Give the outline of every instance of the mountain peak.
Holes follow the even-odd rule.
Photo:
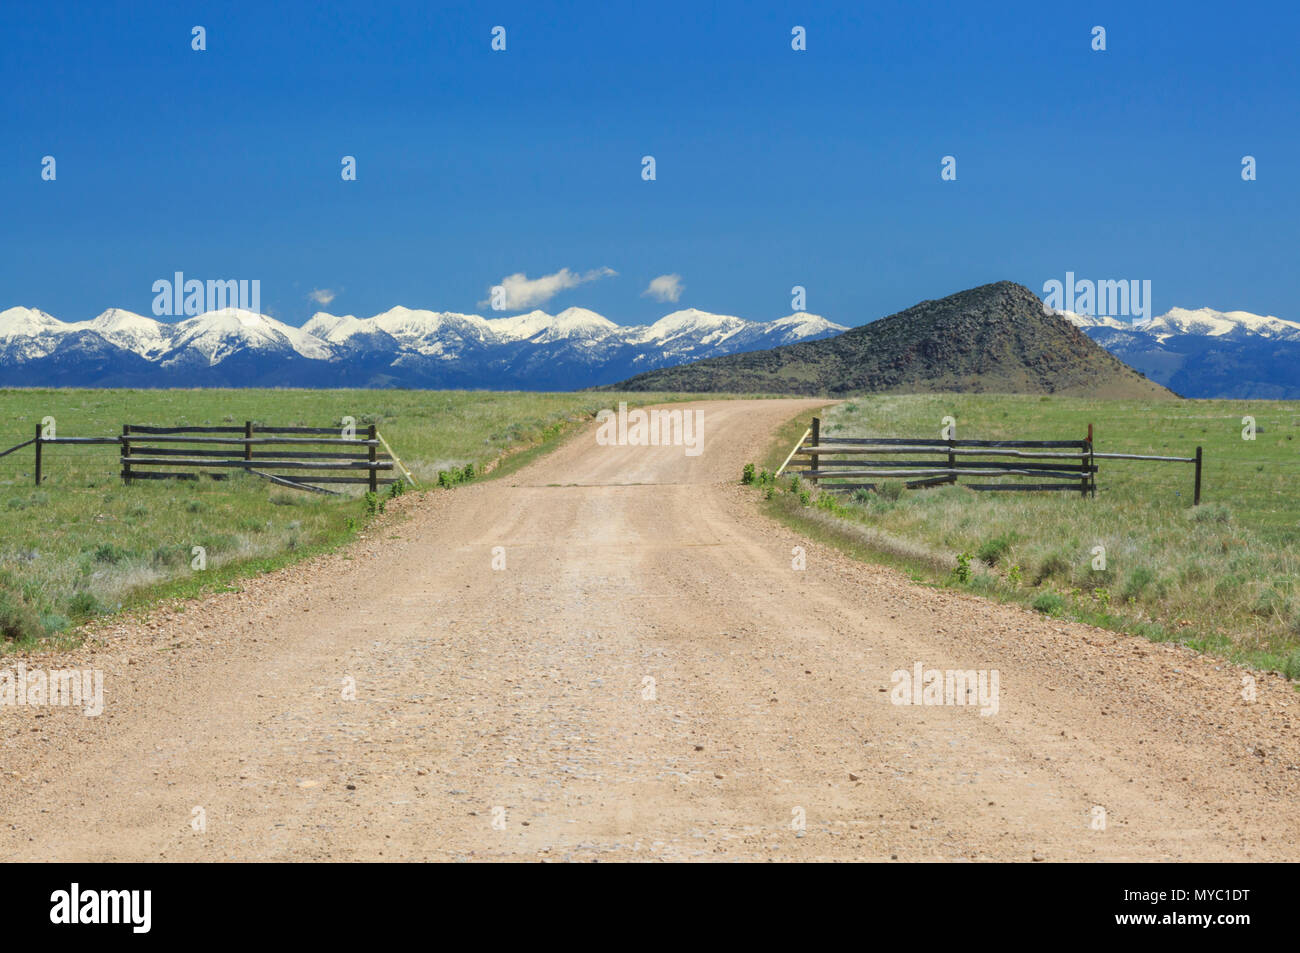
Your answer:
[[[1137,397],[1170,397],[1170,393],[1121,363],[1062,317],[1046,312],[1040,299],[1028,287],[1002,280],[925,302],[833,337],[711,359],[639,375],[619,385],[634,390],[725,391],[839,395],[878,392],[958,392],[1053,393]]]

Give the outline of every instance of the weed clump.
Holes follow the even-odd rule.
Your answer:
[[[1058,594],[1050,592],[1043,592],[1036,596],[1031,603],[1032,609],[1048,615],[1057,615],[1064,609],[1064,601]]]
[[[1009,534],[1004,534],[988,539],[979,546],[976,554],[980,560],[990,567],[995,567],[1004,559],[1012,546],[1013,540]]]

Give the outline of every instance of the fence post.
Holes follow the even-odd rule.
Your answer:
[[[378,488],[377,475],[377,424],[371,424],[368,429],[369,441],[370,441],[369,452],[369,488],[371,492],[377,492]]]
[[[1193,506],[1199,505],[1201,493],[1202,473],[1202,447],[1197,445],[1195,456],[1194,500]]]
[[[1092,463],[1092,447],[1091,443],[1092,435],[1092,427],[1089,423],[1089,430],[1081,456],[1081,464],[1086,468]],[[1086,469],[1085,470],[1081,475],[1081,496],[1086,499],[1089,493],[1090,475],[1090,471]]]
[[[38,423],[35,428],[35,454],[34,477],[35,485],[39,486],[42,479],[42,426]]]
[[[251,440],[253,436],[253,425],[251,421],[246,421],[244,435],[245,435],[244,456],[245,461],[252,461],[253,457]]]
[[[121,441],[122,451],[122,467],[121,476],[124,483],[129,485],[131,481],[131,472],[129,458],[131,455],[131,447],[129,438],[130,434],[130,424],[124,424],[122,430],[122,437]]]
[[[1088,425],[1087,446],[1088,454],[1087,461],[1089,469],[1088,475],[1089,487],[1091,496],[1095,499],[1096,491],[1096,478],[1093,436],[1093,425],[1090,421]]]
[[[815,416],[812,419],[811,434],[812,446],[815,448],[820,445],[820,418]],[[810,453],[811,465],[811,470],[816,471],[819,465],[819,454],[815,452]],[[814,485],[817,485],[818,477],[815,475],[809,478]]]
[[[956,456],[953,452],[956,443],[955,426],[950,431],[950,437],[948,441],[948,468],[951,472],[956,470]],[[952,472],[949,477],[948,482],[955,486],[957,482],[956,472]]]

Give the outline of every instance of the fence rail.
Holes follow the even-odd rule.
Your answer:
[[[366,484],[371,491],[397,481],[390,475],[396,467],[413,486],[416,481],[372,424],[362,437],[344,436],[338,428],[256,426],[249,420],[242,426],[208,427],[165,427],[125,424],[120,436],[86,437],[46,437],[38,424],[33,438],[0,452],[1,457],[34,444],[34,481],[38,486],[43,480],[44,447],[64,445],[119,445],[122,481],[127,484],[136,480],[179,479],[196,480],[202,472],[216,479],[224,479],[230,470],[244,471],[278,484],[321,493],[336,492],[312,484]]]
[[[250,420],[241,428],[164,428],[125,424],[120,438],[122,478],[127,485],[135,479],[197,479],[200,472],[211,470],[241,470],[275,483],[320,492],[332,492],[312,485],[325,482],[366,484],[371,492],[394,479],[380,479],[380,473],[393,470],[394,464],[390,458],[379,459],[377,427],[370,424],[365,438],[343,436],[341,430],[325,428],[255,427]],[[365,448],[365,452],[336,453],[329,450],[288,452],[271,450],[259,451],[254,448],[286,445],[302,448],[312,445],[341,448]],[[242,451],[202,449],[213,446],[242,447]],[[224,474],[208,474],[216,479]],[[280,471],[314,471],[286,473]]]
[[[876,490],[875,482],[847,482],[875,478],[905,478],[908,489],[953,484],[966,477],[1023,477],[1045,482],[963,482],[958,484],[977,491],[1071,491],[1095,498],[1097,488],[1098,460],[1126,460],[1194,463],[1194,505],[1200,505],[1203,448],[1197,446],[1194,457],[1182,457],[1096,452],[1093,442],[1093,427],[1089,423],[1087,437],[1081,440],[977,440],[902,438],[821,438],[821,420],[816,416],[776,474],[788,471],[826,490]],[[898,460],[872,458],[906,454],[914,459]],[[1057,461],[1038,463],[1022,461],[1035,459]]]

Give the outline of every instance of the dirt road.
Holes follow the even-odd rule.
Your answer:
[[[54,708],[0,708],[0,857],[7,860],[496,860],[1247,860],[1300,858],[1296,798],[1300,785],[1299,696],[1277,676],[1261,677],[1253,705],[1242,699],[1242,671],[1177,650],[914,584],[899,573],[856,563],[759,516],[755,493],[733,486],[744,461],[757,460],[777,425],[814,405],[793,401],[703,403],[705,450],[598,446],[591,430],[510,478],[404,499],[348,552],[316,559],[144,623],[116,623],[75,654],[25,659],[27,667],[102,669],[106,708],[98,718]],[[997,711],[983,716],[978,705],[893,705],[891,673],[923,668],[998,671]],[[806,569],[792,569],[793,547],[805,549]]]

